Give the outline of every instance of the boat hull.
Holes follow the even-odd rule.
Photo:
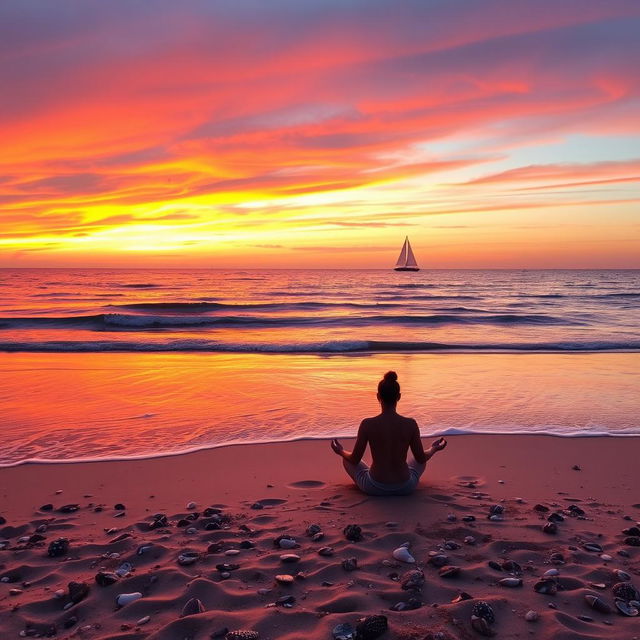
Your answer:
[[[420,270],[420,268],[418,267],[395,267],[394,270],[397,271],[410,271],[415,272]]]

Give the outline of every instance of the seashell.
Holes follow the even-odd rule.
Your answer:
[[[439,573],[440,577],[445,578],[452,578],[456,576],[460,573],[460,568],[456,566],[451,565],[440,568]]]
[[[100,571],[95,576],[95,581],[99,586],[104,587],[111,585],[118,581],[119,577],[115,573],[105,572]]]
[[[284,537],[279,540],[278,545],[281,549],[291,549],[295,548],[299,546],[295,539],[291,538],[286,538]]]
[[[280,574],[275,576],[275,581],[280,584],[284,585],[288,585],[293,584],[294,580],[294,576],[287,574]]]
[[[548,578],[558,576],[560,572],[559,571],[558,569],[553,568],[548,570],[543,574],[543,578]]]
[[[310,537],[312,537],[316,534],[322,531],[320,525],[316,524],[312,524],[307,527],[306,531],[306,535]]]
[[[474,598],[469,594],[466,592],[462,591],[450,602],[454,604]]]
[[[489,624],[493,624],[495,621],[495,615],[493,610],[490,604],[485,601],[479,601],[475,603],[472,609],[472,615],[478,618],[486,620]]]
[[[522,586],[522,579],[514,577],[508,577],[497,581],[500,586],[512,588]]]
[[[590,607],[602,613],[609,614],[613,611],[610,605],[608,604],[598,596],[587,594],[585,596],[585,600]]]
[[[627,601],[636,600],[640,599],[640,595],[638,591],[635,587],[631,582],[621,582],[614,585],[612,589],[613,594],[615,598],[621,599]]]
[[[137,626],[141,626],[149,622],[151,618],[150,617],[148,614],[137,621],[136,624]]]
[[[350,524],[343,529],[343,533],[346,539],[352,542],[357,542],[362,540],[362,533],[361,529],[358,525]]]
[[[437,568],[447,565],[450,561],[449,557],[443,554],[437,554],[430,557],[428,561],[430,564]]]
[[[58,538],[49,544],[47,553],[49,557],[59,557],[67,554],[69,547],[69,540],[66,538]]]
[[[582,545],[584,550],[591,552],[597,553],[601,553],[603,552],[603,548],[599,544],[595,543],[586,543]]]
[[[534,622],[538,620],[539,619],[539,615],[536,611],[532,610],[529,610],[525,615],[524,617],[527,622]]]
[[[341,564],[342,568],[346,571],[353,571],[357,569],[358,567],[358,563],[356,558],[354,557],[350,557],[350,558],[343,560]]]
[[[424,573],[420,570],[410,570],[403,575],[401,581],[401,588],[404,590],[418,590],[422,588],[425,582],[425,577]]]
[[[323,547],[318,550],[318,554],[321,556],[328,557],[333,555],[334,551],[332,547],[331,547],[325,546],[327,547]]]
[[[293,563],[297,562],[301,559],[299,555],[295,554],[282,554],[279,558],[281,562],[286,563]]]
[[[630,582],[631,580],[631,575],[629,574],[625,571],[618,569],[614,569],[614,573],[619,581],[624,582]]]
[[[550,579],[541,580],[534,584],[534,590],[538,593],[553,595],[557,592],[557,584],[554,580]]]
[[[554,522],[548,522],[542,527],[542,531],[547,534],[552,535],[556,534],[558,530],[557,524]]]
[[[625,601],[626,600],[616,599],[615,601],[615,605],[619,612],[623,615],[631,617],[636,617],[640,612],[638,608]]]
[[[183,566],[187,566],[192,564],[196,562],[199,558],[199,553],[190,551],[186,551],[178,556],[178,563]]]
[[[384,633],[388,627],[387,617],[383,615],[373,615],[360,619],[356,627],[356,637],[360,640],[374,640]]]
[[[332,635],[334,640],[355,640],[355,629],[348,623],[343,623],[335,626],[332,631]]]
[[[116,598],[116,602],[117,606],[122,607],[135,601],[143,597],[140,592],[133,592],[129,593],[119,594]]]
[[[412,564],[415,563],[415,558],[412,556],[407,547],[401,546],[394,550],[392,554],[394,559],[403,562]]]
[[[502,568],[503,570],[511,573],[520,574],[522,573],[522,567],[516,562],[511,560],[507,560],[502,563]]]
[[[225,640],[258,640],[259,636],[258,632],[254,631],[242,630],[235,630],[233,631],[229,631],[225,636]]]
[[[181,613],[181,617],[184,617],[201,613],[205,612],[205,608],[201,601],[197,598],[190,598],[186,603],[183,608]]]

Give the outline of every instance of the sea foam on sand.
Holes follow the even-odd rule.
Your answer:
[[[640,633],[640,619],[620,615],[614,606],[613,586],[627,576],[640,587],[640,537],[632,535],[640,514],[637,468],[639,438],[556,438],[549,436],[462,435],[449,437],[449,447],[430,462],[417,493],[409,497],[367,497],[352,486],[326,441],[240,445],[170,457],[133,461],[32,465],[0,469],[0,638],[54,635],[59,638],[199,640],[239,630],[256,631],[260,640],[329,639],[336,624],[355,625],[364,616],[385,615],[389,623],[381,639],[447,639],[481,637],[471,624],[472,609],[484,600],[496,616],[489,629],[500,638],[631,638]],[[414,565],[394,559],[393,552],[407,542]],[[69,541],[69,549],[49,556],[50,544],[63,537]],[[361,540],[355,535],[344,536],[347,525],[360,526]],[[598,596],[612,611],[598,611],[591,596]],[[545,578],[555,586],[539,592],[533,587]],[[552,513],[557,533],[542,532]]]

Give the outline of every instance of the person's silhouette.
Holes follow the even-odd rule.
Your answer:
[[[415,489],[429,459],[437,452],[445,448],[447,443],[443,437],[436,440],[426,452],[423,447],[418,426],[414,419],[397,414],[396,407],[401,395],[396,372],[388,371],[378,385],[377,398],[381,406],[380,414],[371,418],[365,418],[360,425],[353,451],[346,451],[337,439],[331,440],[331,448],[338,455],[342,457],[345,470],[362,491],[370,495],[407,495]],[[368,443],[371,449],[372,463],[370,468],[361,460]],[[414,459],[407,464],[407,454],[410,447]]]

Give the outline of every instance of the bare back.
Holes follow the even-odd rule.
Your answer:
[[[418,426],[414,419],[402,416],[393,411],[383,411],[380,415],[363,420],[360,429],[358,439],[362,436],[369,444],[372,456],[371,477],[376,481],[387,484],[398,484],[407,481],[409,477],[409,472],[407,464],[407,454],[410,447],[414,456],[418,462],[422,462],[425,455],[420,438]]]

